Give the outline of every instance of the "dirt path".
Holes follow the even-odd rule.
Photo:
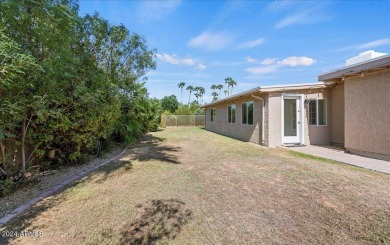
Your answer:
[[[182,244],[390,244],[390,176],[333,162],[299,157],[284,149],[270,149],[220,136],[197,128],[173,128],[155,133],[129,151],[124,158],[102,168],[94,174],[85,178],[78,184],[55,197],[46,199],[29,212],[3,229],[9,231],[33,230],[42,232],[42,237],[2,239],[13,244],[122,244],[153,244],[157,243]]]

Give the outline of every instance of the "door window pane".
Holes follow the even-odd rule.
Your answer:
[[[297,120],[297,109],[296,105],[297,101],[296,99],[284,99],[284,136],[297,136],[297,126],[296,128]]]

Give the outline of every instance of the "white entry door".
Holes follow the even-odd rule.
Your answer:
[[[301,144],[301,112],[302,114],[301,105],[301,96],[284,96],[283,99],[283,127],[282,125],[283,138],[282,142],[288,144],[292,143]]]

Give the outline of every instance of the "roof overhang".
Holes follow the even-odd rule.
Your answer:
[[[344,78],[358,76],[365,73],[378,71],[390,68],[390,55],[385,55],[372,59],[339,69],[321,74],[318,77],[318,81],[328,82],[337,81]]]
[[[287,91],[301,90],[310,89],[323,88],[327,86],[327,85],[321,82],[317,83],[309,83],[301,84],[281,85],[267,86],[257,87],[253,89],[242,92],[238,94],[227,97],[205,105],[201,106],[202,108],[206,108],[220,104],[230,101],[233,101],[245,96],[249,96],[258,93],[280,92]]]

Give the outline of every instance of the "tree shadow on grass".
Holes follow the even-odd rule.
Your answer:
[[[176,199],[170,199],[166,200],[152,200],[145,203],[137,205],[137,217],[133,220],[128,222],[123,228],[120,234],[120,244],[155,244],[159,241],[163,240],[174,239],[180,232],[183,226],[191,219],[192,214],[191,210],[185,209],[185,203]]]
[[[96,174],[100,174],[99,175],[98,179],[95,179],[94,182],[101,183],[108,179],[109,178],[114,174],[114,172],[120,169],[122,169],[127,172],[127,171],[131,171],[133,167],[130,160],[117,160],[112,162],[111,162],[101,167],[97,170],[95,172]],[[94,178],[94,174],[90,175],[86,178]]]
[[[145,161],[157,160],[169,163],[178,164],[182,163],[178,159],[175,153],[180,152],[181,148],[182,147],[178,147],[166,145],[161,145],[166,139],[162,138],[150,135],[145,135],[139,142],[139,143],[129,149],[129,160],[137,160],[142,162]]]

